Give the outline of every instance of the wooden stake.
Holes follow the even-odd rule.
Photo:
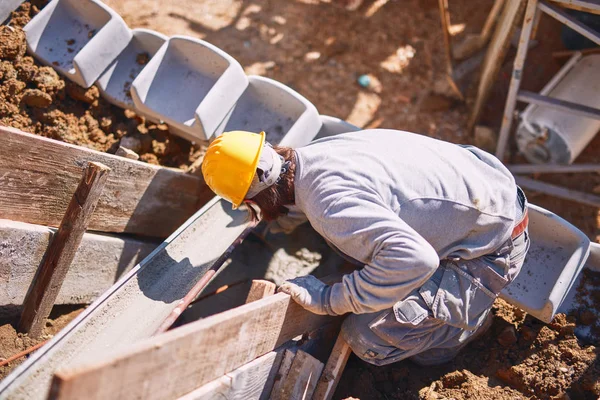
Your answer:
[[[281,399],[292,400],[300,400],[311,399],[319,378],[322,372],[324,366],[321,362],[302,350],[298,350],[283,384],[281,390]]]
[[[510,44],[510,40],[516,26],[520,22],[525,6],[525,0],[508,0],[505,5],[501,16],[498,22],[492,39],[488,47],[483,65],[476,98],[471,113],[468,124],[468,130],[472,132],[482,113],[485,104],[488,99],[503,63]]]
[[[65,277],[93,213],[106,182],[110,169],[103,164],[90,162],[84,170],[82,178],[68,206],[56,235],[51,242],[42,263],[24,302],[24,307],[19,324],[19,329],[33,337],[39,337],[42,332],[44,325],[57,297]]]
[[[263,280],[253,280],[252,285],[250,289],[246,299],[246,303],[248,303],[259,300],[266,297],[274,294],[276,287],[275,283],[269,281]]]
[[[313,396],[313,400],[330,400],[333,396],[352,350],[345,340],[339,335],[318,383]]]
[[[447,73],[450,77],[453,75],[452,56],[452,46],[451,39],[449,31],[450,22],[450,18],[448,4],[448,0],[438,0],[439,9],[440,13],[442,29],[444,44],[444,48],[446,55],[447,69]]]

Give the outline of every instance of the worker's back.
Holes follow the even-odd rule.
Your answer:
[[[368,130],[325,138],[297,150],[298,164],[295,180],[296,190],[296,203],[305,213],[315,229],[346,253],[350,249],[353,257],[363,262],[369,262],[382,238],[376,238],[366,232],[365,228],[374,224],[386,224],[387,218],[393,213],[423,237],[435,250],[439,258],[456,257],[471,259],[493,252],[510,237],[515,216],[516,186],[513,177],[496,158],[474,147],[465,147],[406,132],[387,130]]]

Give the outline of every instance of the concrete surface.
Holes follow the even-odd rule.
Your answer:
[[[0,3],[0,23],[1,23],[8,19],[8,18],[13,10],[14,11],[24,0],[2,0]]]
[[[245,229],[248,225],[246,212],[241,210],[233,211],[230,204],[216,197],[193,216],[137,266],[100,297],[47,344],[35,353],[0,383],[0,399],[46,399],[53,372],[60,367],[72,365],[95,358],[99,354],[117,352],[139,340],[151,336],[154,332],[201,276]]]
[[[191,141],[207,140],[214,135],[248,85],[248,80],[240,64],[224,51],[202,40],[184,36],[173,36],[163,45],[132,83],[131,93],[136,110],[152,121],[165,121],[169,126],[170,132]]]
[[[317,110],[314,105],[301,95],[284,84],[271,79],[259,76],[248,76],[249,85],[237,103],[230,116],[226,121],[226,126],[217,130],[225,132],[237,130],[243,130],[253,132],[266,131],[266,140],[272,144],[278,144],[291,147],[300,147],[309,143],[316,135],[321,127],[322,123]]]
[[[122,236],[85,233],[57,298],[56,304],[83,304],[90,303],[111,286],[121,276],[128,271],[151,252],[160,242],[138,240]],[[42,260],[55,229],[37,225],[0,219],[0,307],[11,305],[21,305],[34,276]]]
[[[50,65],[64,76],[83,87],[90,87],[128,44],[132,36],[131,31],[120,16],[113,10],[98,0],[53,0],[40,11],[24,28],[27,35],[27,46],[29,53],[46,65]]]
[[[139,74],[144,67],[168,38],[162,34],[151,30],[138,28],[132,30],[133,37],[125,49],[119,55],[98,80],[96,84],[102,96],[111,103],[122,108],[133,108],[134,106],[130,91],[133,81]]]

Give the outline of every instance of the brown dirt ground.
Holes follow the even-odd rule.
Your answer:
[[[446,93],[435,85],[443,78],[445,66],[436,0],[367,1],[355,12],[346,11],[323,0],[180,0],[105,0],[107,4],[119,12],[130,26],[154,29],[168,35],[185,34],[205,39],[228,52],[243,65],[247,73],[268,76],[291,86],[312,101],[321,113],[339,117],[365,128],[391,128],[411,131],[458,143],[473,143],[473,137],[466,129],[471,96],[465,104],[441,95]],[[544,325],[500,300],[494,308],[495,320],[491,330],[467,348],[454,362],[435,368],[420,368],[408,361],[385,367],[372,367],[352,355],[335,398],[386,399],[490,399],[539,398],[586,399],[600,396],[598,349],[573,337],[574,324],[598,326],[598,322],[583,311],[574,317],[559,316],[553,324]],[[104,151],[114,152],[122,138],[132,138],[144,161],[184,168],[201,155],[202,149],[168,134],[165,126],[149,125],[133,114],[111,106],[99,98],[94,88],[84,91],[57,77],[51,68],[44,68],[24,54],[23,37],[19,29],[37,11],[26,2],[11,24],[16,31],[2,27],[0,36],[0,122],[34,133]],[[559,39],[560,24],[544,15],[538,33],[539,45],[529,52],[523,88],[538,92],[564,61],[552,58],[550,52],[563,49]],[[533,193],[527,193],[532,202],[555,212],[574,224],[595,240],[600,239],[600,214],[598,209]],[[492,1],[450,0],[450,8],[455,40],[481,29]],[[510,48],[480,122],[498,131],[516,49]],[[600,174],[568,175],[535,177],[589,192],[600,185]],[[600,139],[599,135],[579,158],[577,162],[600,162]],[[370,74],[372,85],[363,89],[355,82],[361,74]],[[512,160],[520,160],[513,149]]]
[[[20,129],[24,131],[104,152],[115,153],[120,144],[140,154],[140,160],[155,164],[185,169],[196,159],[203,154],[203,147],[169,134],[168,127],[163,124],[151,124],[131,111],[125,111],[111,105],[99,97],[99,90],[94,86],[86,90],[59,76],[50,66],[43,66],[26,54],[25,34],[21,29],[45,2],[37,1],[33,3],[24,3],[15,13],[8,26],[0,26],[0,124]]]
[[[18,317],[6,320],[0,320],[0,361],[3,361],[14,355],[53,337],[55,335],[84,310],[82,306],[55,306],[50,316],[47,320],[41,336],[36,339],[32,338],[25,334],[19,333],[14,329],[18,323]],[[28,356],[24,356],[4,366],[0,367],[0,381],[6,376],[15,368],[27,359]]]

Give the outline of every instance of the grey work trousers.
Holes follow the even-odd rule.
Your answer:
[[[352,314],[347,317],[342,326],[342,335],[357,356],[365,361],[375,365],[385,365],[409,358],[423,365],[434,365],[449,361],[471,340],[483,329],[493,303],[503,288],[515,279],[523,264],[530,244],[528,230],[527,229],[518,236],[509,240],[494,253],[471,260],[453,259],[442,260],[436,273],[420,288],[388,310],[366,314]],[[526,200],[523,205],[526,210]]]

